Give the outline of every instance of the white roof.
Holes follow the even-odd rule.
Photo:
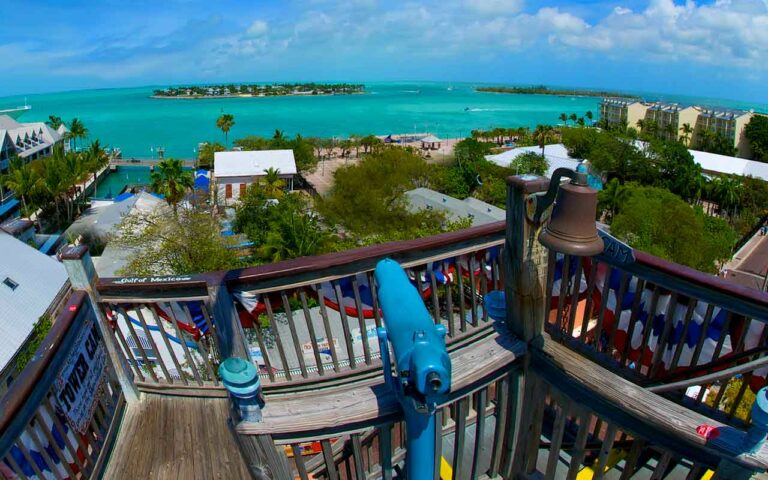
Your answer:
[[[7,139],[12,143],[17,154],[22,157],[25,157],[51,146],[61,140],[62,135],[43,122],[21,123],[6,115],[0,115],[0,139]]]
[[[443,141],[439,138],[431,134],[421,139],[421,142],[430,143],[438,143]]]
[[[44,314],[63,287],[68,277],[62,264],[8,234],[0,232],[0,250],[2,257],[0,264],[0,339],[0,369],[1,371],[26,341],[39,317]],[[8,278],[17,285],[14,290],[3,282]]]
[[[576,170],[575,169],[583,159],[574,158],[569,156],[566,147],[562,144],[545,145],[544,155],[550,164],[545,176],[551,177],[553,172],[558,168],[564,167]],[[489,155],[485,156],[486,159],[498,165],[505,167],[509,167],[510,163],[521,154],[531,152],[541,155],[541,148],[538,146],[529,146],[516,148],[494,155]],[[529,172],[520,172],[524,174]]]
[[[688,150],[694,158],[694,161],[700,165],[704,171],[726,174],[733,174],[745,176],[751,176],[765,180],[768,180],[768,164],[761,162],[735,157],[694,150]]]
[[[226,177],[257,176],[262,176],[270,168],[277,169],[281,175],[292,175],[297,173],[293,150],[281,150],[239,151],[216,152],[214,159],[214,175],[219,178]]]
[[[450,220],[455,221],[465,218],[470,218],[474,226],[505,220],[506,216],[505,210],[499,208],[475,198],[470,197],[463,200],[458,199],[431,189],[421,187],[405,192],[409,205],[409,209],[416,211],[425,209],[430,210],[439,210],[445,212]]]

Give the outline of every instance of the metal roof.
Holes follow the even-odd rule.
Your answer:
[[[426,188],[418,188],[405,192],[409,204],[409,208],[413,210],[440,210],[446,213],[451,221],[455,221],[466,218],[471,218],[473,227],[506,219],[506,211],[477,199],[471,197],[464,200],[460,200],[445,194]]]
[[[3,369],[27,339],[40,316],[44,314],[65,284],[68,278],[63,265],[59,262],[23,242],[4,232],[0,232],[0,289],[0,339],[0,370]],[[9,285],[5,283],[5,279],[10,279]],[[15,288],[8,286],[16,284]]]
[[[214,175],[219,178],[228,177],[244,177],[263,176],[269,168],[277,169],[283,175],[292,175],[297,173],[293,150],[285,150],[239,151],[216,152],[214,158]]]
[[[562,144],[545,145],[544,155],[550,164],[545,176],[551,177],[553,172],[558,168],[562,167],[574,169],[578,166],[582,159],[573,158],[568,155],[567,148]],[[541,154],[541,148],[537,146],[528,146],[515,148],[499,154],[485,156],[486,159],[498,165],[508,168],[513,160],[522,154],[531,152]],[[519,172],[521,174],[530,172]]]

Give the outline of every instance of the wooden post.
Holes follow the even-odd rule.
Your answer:
[[[534,193],[545,191],[549,185],[549,178],[525,175],[509,177],[507,181],[508,185],[507,204],[507,221],[505,247],[505,292],[507,315],[506,325],[516,336],[528,342],[537,340],[543,332],[543,324],[546,314],[545,301],[546,297],[547,251],[538,241],[538,235],[541,225],[537,225],[529,218],[535,205],[528,197]]]
[[[65,247],[60,254],[60,258],[69,276],[72,288],[76,290],[82,290],[87,293],[90,306],[94,313],[105,347],[126,401],[131,403],[140,401],[140,395],[133,381],[133,375],[122,353],[114,342],[114,337],[108,322],[99,306],[98,292],[95,288],[97,277],[93,263],[87,248],[85,245]]]
[[[222,360],[231,357],[238,357],[251,361],[244,332],[234,304],[234,300],[222,278],[218,276],[208,280],[209,303],[208,307],[212,313]]]
[[[508,177],[507,210],[507,220],[504,261],[505,277],[506,327],[514,334],[535,348],[542,345],[544,340],[542,336],[545,318],[548,313],[546,304],[547,250],[537,241],[541,225],[534,223],[532,219],[535,203],[529,197],[536,193],[546,191],[549,185],[549,178],[525,175]],[[528,443],[535,441],[537,446],[544,408],[539,407],[544,401],[543,395],[529,370],[529,358],[527,354],[522,360],[517,385],[509,404],[515,407],[509,411],[510,443],[507,447],[504,463],[505,474],[510,478],[525,478],[530,472],[525,457]]]

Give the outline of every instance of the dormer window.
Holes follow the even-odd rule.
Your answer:
[[[3,284],[9,288],[13,291],[19,286],[19,284],[9,277],[7,277],[3,280]]]

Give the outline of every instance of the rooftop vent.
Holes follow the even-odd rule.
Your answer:
[[[19,286],[19,284],[9,277],[7,277],[3,280],[3,284],[5,285],[13,291],[14,290]]]

